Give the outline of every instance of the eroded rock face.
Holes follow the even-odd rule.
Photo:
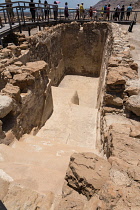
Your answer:
[[[82,154],[73,154],[70,160],[69,168],[68,168],[65,179],[69,183],[67,184],[80,193],[81,193],[87,197],[87,199],[90,199],[96,191],[100,190],[105,181],[108,179],[109,175],[110,164],[106,161],[103,159],[92,153],[84,153]]]

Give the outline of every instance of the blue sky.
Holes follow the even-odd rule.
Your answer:
[[[68,3],[69,8],[75,8],[77,4],[83,2],[85,7],[85,8],[89,8],[91,5],[95,5],[99,0],[60,0],[61,3],[58,5],[61,7],[63,7],[65,3],[65,2],[69,2]],[[48,3],[52,4],[54,1],[55,0],[48,0]],[[4,3],[6,1],[4,0],[0,0],[0,3]],[[42,3],[44,3],[44,0],[41,0]],[[38,0],[33,0],[36,2],[38,2]],[[19,1],[17,0],[11,0],[14,1]],[[30,0],[25,0],[28,1]]]

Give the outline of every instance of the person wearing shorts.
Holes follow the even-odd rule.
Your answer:
[[[131,4],[127,7],[126,20],[129,20],[131,12],[132,12],[132,8]]]

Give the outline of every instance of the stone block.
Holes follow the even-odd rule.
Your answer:
[[[2,88],[2,93],[6,93],[7,94],[12,98],[13,98],[18,101],[19,101],[20,97],[20,88],[17,86],[13,86],[12,84],[8,83],[7,84],[3,90]]]
[[[88,200],[93,196],[96,191],[99,191],[105,182],[109,177],[109,170],[111,166],[110,163],[103,159],[93,153],[75,153],[71,156],[70,161],[69,168],[68,168],[65,179],[68,183],[69,186],[86,196]]]
[[[0,118],[2,118],[6,116],[12,109],[13,107],[13,101],[11,97],[4,95],[0,95]]]

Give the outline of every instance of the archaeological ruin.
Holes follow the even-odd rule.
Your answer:
[[[4,48],[0,48],[0,199],[8,210],[20,209],[25,210],[32,210],[36,209],[45,210],[67,210],[71,209],[78,210],[136,210],[140,209],[140,126],[140,89],[138,73],[138,65],[133,58],[132,53],[136,48],[128,41],[127,32],[117,24],[104,22],[91,22],[82,24],[74,22],[45,28],[34,35],[28,37],[23,34],[15,33],[16,44],[10,43]]]

